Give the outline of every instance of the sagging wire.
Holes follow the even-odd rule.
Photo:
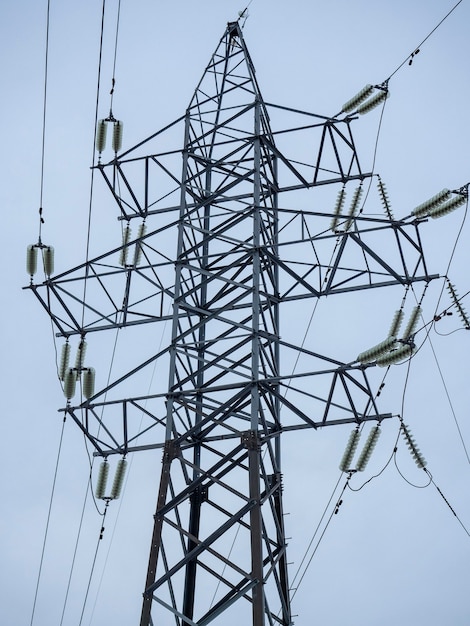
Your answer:
[[[317,535],[337,490],[342,478],[342,474],[341,473],[316,528],[306,550],[299,566],[291,582],[291,591],[292,591],[290,599],[293,600],[304,578],[313,558],[315,555],[334,514],[336,515],[342,503],[342,497],[346,488],[347,483],[351,477],[347,478],[339,496],[336,500],[335,506],[333,507],[319,538],[311,554],[295,588],[292,586],[298,578],[304,563]]]
[[[100,545],[104,534],[105,528],[104,524],[108,507],[109,502],[106,502],[106,505],[101,522],[101,526],[96,546],[93,560],[88,582],[84,600],[83,603],[80,619],[78,626],[82,625],[83,618],[86,606],[88,596],[92,580],[97,558]]]
[[[66,420],[66,417],[64,416],[59,442],[58,450],[55,467],[51,492],[46,523],[42,548],[36,585],[30,622],[30,625],[32,626],[34,619],[37,600],[43,565],[51,515],[52,508],[56,485],[57,480],[58,470],[62,447],[64,433]]]
[[[430,481],[434,486],[440,495],[460,524],[467,535],[470,537],[470,533],[457,514],[455,510],[447,499],[442,491],[439,487],[435,482],[432,476],[429,471],[425,469],[424,471],[429,475]]]

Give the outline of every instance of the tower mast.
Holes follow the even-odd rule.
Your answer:
[[[140,626],[173,621],[178,625],[204,626],[209,623],[292,624],[282,497],[281,437],[284,432],[384,420],[392,415],[380,411],[368,380],[368,366],[354,361],[345,363],[291,342],[280,321],[283,304],[310,306],[323,296],[431,280],[426,268],[416,220],[397,221],[389,214],[381,218],[364,218],[354,213],[331,228],[332,211],[314,207],[300,211],[279,198],[325,186],[343,190],[350,184],[359,185],[373,174],[361,170],[351,129],[354,117],[330,118],[268,104],[263,100],[239,22],[229,23],[205,71],[184,116],[136,146],[97,166],[119,209],[120,220],[145,224],[135,239],[125,237],[123,245],[30,288],[51,316],[59,334],[68,340],[125,328],[130,332],[147,324],[171,322],[171,336],[166,346],[149,354],[125,373],[74,405],[70,396],[65,409],[95,448],[95,454],[106,458],[160,448],[163,455]],[[168,380],[150,394],[138,391],[142,374],[161,359],[167,364]],[[298,141],[311,143],[312,159],[308,166],[288,158],[289,149]],[[304,370],[286,372],[281,355],[302,355],[309,364]],[[182,126],[183,148],[168,149],[167,137]],[[385,239],[394,250],[385,260],[379,251]],[[287,126],[271,129],[271,115],[287,121]],[[84,297],[83,282],[92,282],[91,296]],[[167,253],[176,232],[176,257]],[[128,251],[135,252],[132,263],[126,261]]]

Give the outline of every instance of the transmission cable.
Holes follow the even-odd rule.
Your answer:
[[[57,479],[59,464],[61,453],[66,419],[64,415],[60,437],[56,461],[52,487],[48,511],[44,536],[36,585],[31,617],[30,624],[31,626],[33,624],[37,599],[43,564],[49,528],[52,507]]]
[[[453,7],[440,21],[421,42],[414,48],[414,52],[407,56],[405,60],[396,68],[388,78],[387,82],[408,62],[409,65],[411,65],[413,58],[419,51],[421,47],[434,33],[452,13],[457,7],[461,4],[462,0],[459,0]]]

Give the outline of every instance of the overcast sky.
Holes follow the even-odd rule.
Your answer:
[[[428,468],[457,517],[432,484],[421,490],[405,481],[392,461],[383,473],[359,491],[346,490],[340,510],[332,519],[292,602],[295,624],[360,625],[468,626],[470,615],[468,592],[470,549],[469,459],[464,448],[470,449],[468,354],[470,338],[455,312],[438,323],[407,372],[406,364],[395,368],[383,397],[382,410],[403,414],[428,462]],[[244,32],[265,101],[330,116],[367,83],[380,83],[393,74],[378,141],[375,169],[386,183],[395,215],[400,217],[444,187],[456,189],[470,182],[468,105],[470,97],[468,72],[470,5],[464,0],[422,46],[409,66],[410,55],[457,3],[452,0],[332,0],[328,2],[252,0]],[[30,624],[61,430],[63,397],[55,372],[55,351],[49,319],[31,293],[20,290],[29,282],[25,270],[26,245],[37,242],[40,188],[46,0],[15,0],[0,7],[0,41],[4,148],[1,153],[1,202],[6,223],[2,258],[4,277],[2,316],[3,390],[2,514],[0,520],[0,622],[13,625]],[[89,199],[101,10],[100,0],[51,0],[48,92],[45,148],[43,241],[56,247],[56,269],[64,270],[84,260]],[[124,123],[124,147],[128,147],[182,115],[228,21],[235,20],[244,4],[233,0],[172,1],[122,0],[113,111]],[[160,452],[135,455],[123,499],[110,507],[103,540],[82,621],[83,625],[138,623],[160,466]],[[339,477],[338,465],[351,428],[337,427],[305,435],[288,434],[284,443],[285,510],[292,580]],[[66,424],[33,625],[48,626],[60,624],[88,476],[89,460],[81,434],[72,423]],[[365,294],[334,306],[334,327],[327,309],[315,321],[311,342],[335,354],[356,354],[381,340],[402,295]],[[445,274],[452,259],[448,274],[461,296],[470,291],[468,261],[470,234],[464,207],[441,220],[432,220],[421,229],[430,273]],[[101,519],[88,503],[64,616],[63,626],[79,625]],[[92,251],[105,251],[121,243],[113,200],[102,193],[92,226]],[[108,114],[113,59],[117,1],[107,0],[99,117]],[[388,422],[366,472],[351,482],[356,489],[388,463],[398,431],[398,419]],[[355,122],[355,133],[364,169],[371,168],[380,115],[379,109]],[[396,463],[408,482],[422,486],[427,480],[400,444]],[[445,294],[439,302],[443,281],[436,281],[426,296],[426,321],[451,303]],[[470,312],[470,297],[462,301]]]

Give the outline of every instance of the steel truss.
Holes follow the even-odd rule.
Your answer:
[[[185,115],[128,151],[97,167],[117,204],[122,221],[145,221],[151,229],[124,244],[131,255],[139,249],[143,262],[116,263],[121,246],[36,285],[29,286],[53,320],[59,335],[69,339],[113,329],[135,329],[151,323],[171,322],[171,337],[168,343],[95,392],[92,398],[64,407],[102,457],[162,447],[163,461],[140,626],[163,622],[201,626],[214,622],[263,624],[292,624],[282,501],[281,440],[282,432],[387,418],[391,415],[380,411],[363,365],[338,361],[281,338],[280,308],[287,304],[350,292],[429,280],[416,220],[355,216],[351,228],[329,229],[332,207],[316,206],[307,190],[365,182],[372,174],[361,170],[351,129],[354,117],[328,118],[266,103],[262,98],[239,24],[230,22],[193,96]],[[163,358],[169,379],[152,393],[137,393],[142,375]],[[301,355],[308,368],[287,372],[281,366],[281,354]],[[288,157],[294,141],[310,146],[311,158],[307,164]],[[180,127],[184,136],[183,149],[168,148],[169,138]],[[302,209],[283,200],[304,189]],[[273,132],[269,115],[285,124]]]

